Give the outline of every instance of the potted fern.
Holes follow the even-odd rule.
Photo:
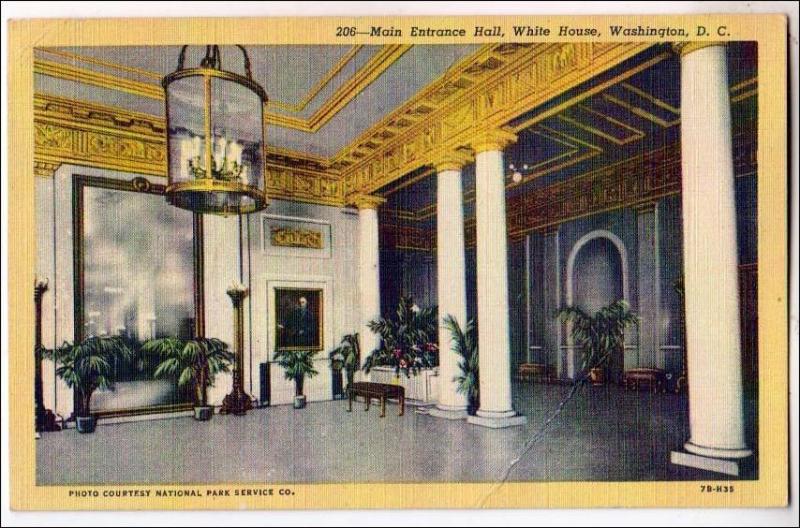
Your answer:
[[[328,354],[333,369],[339,371],[344,370],[346,375],[347,383],[347,388],[351,386],[354,380],[354,373],[360,369],[360,353],[359,336],[357,332],[354,334],[348,334],[343,337],[340,344]]]
[[[558,315],[562,322],[572,323],[571,334],[582,354],[580,378],[588,375],[590,381],[595,385],[602,384],[605,379],[605,367],[614,352],[620,350],[624,347],[624,332],[630,326],[638,325],[638,316],[630,310],[629,304],[623,300],[617,300],[602,308],[592,315],[587,313],[579,307],[571,306],[559,310]]]
[[[114,390],[113,366],[116,358],[133,361],[135,354],[121,337],[113,336],[92,336],[78,343],[66,342],[56,349],[43,352],[57,363],[56,375],[77,393],[76,425],[79,433],[93,433],[96,427],[96,417],[91,414],[91,397],[96,390]]]
[[[380,366],[393,368],[396,377],[402,371],[407,377],[418,374],[421,369],[429,369],[438,366],[438,348],[436,344],[438,327],[437,307],[419,308],[410,297],[401,297],[393,317],[381,317],[368,323],[369,329],[381,338],[381,345],[364,360],[364,372],[369,373],[372,368]]]
[[[217,373],[228,372],[233,359],[233,354],[229,352],[227,344],[218,339],[201,337],[182,339],[174,337],[168,337],[149,340],[143,345],[142,350],[145,354],[156,357],[159,362],[154,371],[154,378],[170,378],[175,379],[179,387],[192,387],[194,394],[194,416],[196,420],[205,421],[213,417],[213,407],[209,406],[207,400],[207,388],[213,385]]]
[[[306,405],[306,397],[303,392],[305,377],[311,378],[319,373],[314,367],[313,360],[318,351],[306,350],[280,350],[275,355],[275,359],[284,370],[284,375],[287,380],[293,380],[295,385],[295,395],[293,404],[295,409],[303,409]]]
[[[467,411],[469,415],[474,416],[479,408],[479,372],[478,368],[479,360],[477,344],[474,329],[474,322],[470,319],[463,330],[453,316],[449,315],[444,318],[444,324],[450,333],[453,343],[452,350],[461,356],[458,366],[461,373],[453,378],[457,385],[457,391],[467,396]]]

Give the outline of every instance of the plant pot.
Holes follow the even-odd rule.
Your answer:
[[[93,416],[89,416],[87,417],[76,417],[76,423],[77,429],[79,433],[83,433],[85,434],[94,432],[96,427],[96,418]]]
[[[605,382],[605,373],[604,369],[600,368],[592,368],[589,372],[589,379],[592,384],[596,386],[603,385]]]
[[[305,395],[301,395],[299,396],[295,396],[294,398],[293,407],[296,409],[301,409],[306,407],[306,397]]]
[[[469,402],[467,408],[467,412],[469,416],[475,416],[479,407],[477,403],[478,402]]]
[[[211,419],[214,413],[213,407],[209,406],[194,406],[194,419],[200,421],[207,421]]]

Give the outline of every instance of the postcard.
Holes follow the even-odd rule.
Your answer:
[[[779,507],[788,502],[787,25],[783,15],[79,19],[24,19],[9,22],[11,197],[9,281],[12,508],[26,510],[690,507]]]

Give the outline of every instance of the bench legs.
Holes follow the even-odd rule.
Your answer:
[[[399,407],[399,416],[403,416],[405,412],[405,397],[401,395],[398,399]],[[352,391],[348,391],[348,405],[347,412],[352,412],[352,407],[356,394]],[[381,410],[380,417],[385,417],[387,397],[380,397]],[[372,397],[364,395],[364,411],[369,411],[372,399]]]

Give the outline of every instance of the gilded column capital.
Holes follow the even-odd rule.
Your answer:
[[[378,196],[358,193],[348,196],[348,203],[351,203],[359,209],[376,209],[387,200],[386,199]]]
[[[502,151],[508,146],[517,141],[517,135],[511,132],[501,128],[497,128],[480,132],[475,135],[470,141],[470,145],[476,154],[489,151]]]
[[[432,156],[430,165],[434,167],[437,173],[450,170],[460,171],[462,167],[474,161],[474,156],[470,153],[463,150],[452,150],[450,151],[438,153]]]
[[[683,57],[693,52],[707,47],[718,46],[725,46],[727,43],[720,41],[692,41],[688,42],[674,43],[672,45],[673,50],[681,57]]]
[[[38,177],[48,178],[52,178],[60,165],[60,163],[56,163],[43,161],[34,160],[34,175]]]

